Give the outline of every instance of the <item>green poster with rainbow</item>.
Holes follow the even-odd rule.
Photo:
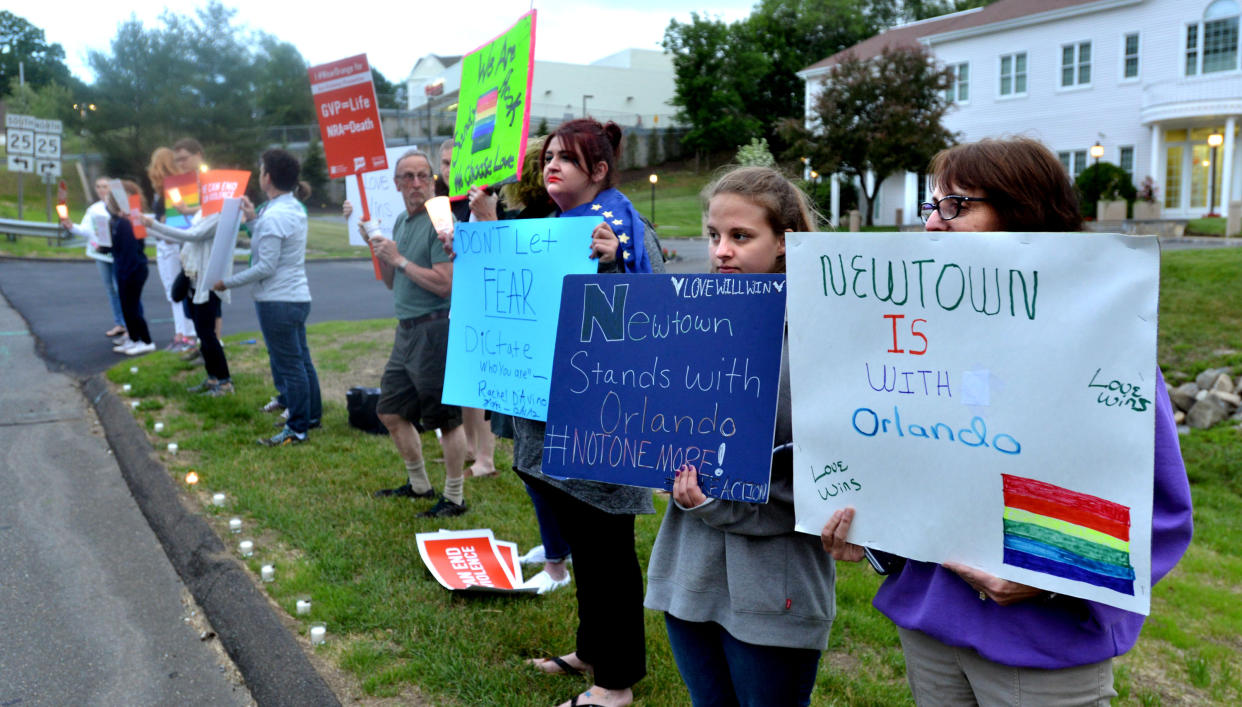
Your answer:
[[[464,197],[472,186],[486,186],[517,180],[524,157],[530,117],[530,94],[533,77],[536,11],[532,10],[523,16],[508,30],[464,57],[462,61],[462,77],[455,125],[451,177],[449,184],[450,198]]]

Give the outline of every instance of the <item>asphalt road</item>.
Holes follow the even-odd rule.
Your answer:
[[[81,378],[105,371],[125,357],[111,352],[112,345],[103,333],[112,326],[110,310],[93,261],[39,261],[0,259],[0,291],[28,323],[50,368]],[[309,261],[306,269],[313,299],[308,324],[394,317],[391,293],[375,277],[370,261]],[[173,331],[171,311],[153,264],[141,298],[154,341],[162,347],[172,340]],[[259,328],[249,287],[231,290],[231,302],[223,307],[223,333],[258,332]],[[706,247],[701,239],[669,241],[680,257],[667,265],[671,272],[702,272],[707,270]]]
[[[65,374],[49,373],[19,315],[0,299],[0,705],[251,705],[248,689],[234,681],[231,663],[214,647],[215,639],[200,640],[202,614],[198,612],[135,502],[75,380]]]

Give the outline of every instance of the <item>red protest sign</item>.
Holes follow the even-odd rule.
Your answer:
[[[489,529],[417,533],[416,542],[421,556],[426,566],[438,582],[447,589],[458,591],[516,593],[528,593],[536,591],[532,588],[519,588],[521,581],[517,561],[516,545],[496,540]]]
[[[330,179],[387,168],[384,140],[372,78],[366,54],[312,67],[308,70],[313,100],[318,119]]]
[[[202,215],[207,216],[221,212],[224,200],[230,198],[238,198],[243,196],[251,172],[243,170],[211,170],[202,174],[199,183],[199,193],[202,206]]]
[[[142,202],[140,195],[128,195],[128,202],[129,210],[128,217],[132,224],[135,238],[140,240],[145,238],[147,234],[143,221]]]

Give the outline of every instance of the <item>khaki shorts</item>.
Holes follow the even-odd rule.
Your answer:
[[[381,379],[381,395],[375,411],[380,414],[394,414],[425,429],[451,430],[462,423],[461,408],[454,405],[446,405],[441,402],[448,346],[449,320],[442,318],[407,326],[404,322],[397,327],[393,348]]]

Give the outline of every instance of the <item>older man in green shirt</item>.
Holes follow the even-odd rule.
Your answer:
[[[417,424],[426,429],[439,429],[446,470],[445,488],[437,503],[421,517],[447,517],[465,513],[463,466],[467,448],[460,407],[441,403],[448,339],[448,320],[453,266],[437,235],[424,205],[434,194],[434,176],[428,156],[419,150],[409,150],[395,163],[394,182],[403,197],[406,209],[395,221],[392,240],[379,235],[370,237],[385,285],[394,292],[395,309],[399,322],[392,351],[381,380],[381,396],[376,408],[407,468],[408,482],[400,487],[378,491],[375,495],[434,499],[436,495],[426,473]]]

